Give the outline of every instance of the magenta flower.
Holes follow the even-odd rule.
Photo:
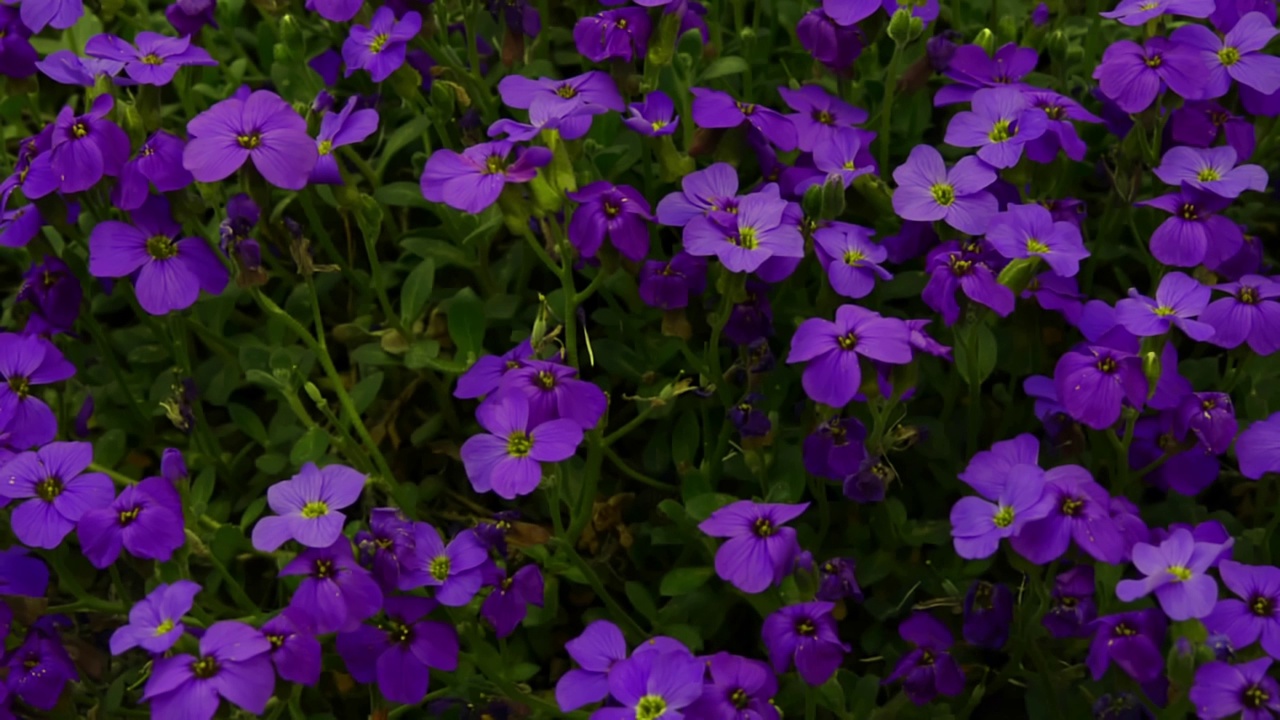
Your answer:
[[[110,504],[114,495],[112,483],[106,475],[94,472],[84,473],[93,460],[93,448],[88,442],[52,442],[35,451],[24,452],[11,458],[3,467],[7,478],[0,486],[0,497],[26,501],[14,508],[10,520],[11,529],[19,541],[31,548],[55,549],[89,509]]]
[[[437,150],[427,161],[421,180],[421,189],[424,197],[431,202],[441,202],[454,208],[472,214],[480,213],[497,201],[507,183],[527,183],[536,176],[537,169],[551,162],[552,152],[542,147],[519,148],[511,141],[495,141],[471,146],[460,153],[447,149]],[[514,148],[515,162],[507,162]]]
[[[791,572],[800,549],[794,529],[783,525],[801,515],[808,507],[808,503],[794,505],[759,503],[743,500],[719,509],[697,526],[702,532],[712,537],[729,538],[716,552],[715,569],[720,577],[744,592],[759,593],[771,586],[776,586]]]
[[[511,499],[531,493],[541,484],[543,462],[560,462],[572,456],[583,439],[583,428],[571,419],[551,419],[536,423],[531,422],[529,398],[521,392],[507,391],[490,397],[476,410],[477,420],[488,433],[472,436],[462,446],[461,455],[468,477],[477,493],[495,491],[500,497]]]
[[[1154,592],[1164,613],[1174,621],[1203,618],[1212,612],[1217,601],[1218,589],[1216,581],[1205,573],[1214,563],[1223,549],[1222,545],[1197,542],[1188,530],[1178,529],[1158,545],[1139,543],[1132,548],[1132,558],[1135,567],[1147,577],[1141,580],[1121,580],[1116,587],[1116,594],[1119,599],[1130,602]]]
[[[404,64],[408,42],[414,38],[421,29],[422,21],[419,13],[410,10],[398,19],[391,7],[383,6],[375,12],[368,26],[354,25],[342,47],[342,55],[346,65],[345,76],[349,77],[357,70],[367,70],[374,82],[382,82]]]
[[[1140,294],[1134,289],[1130,289],[1128,298],[1116,302],[1116,321],[1129,331],[1140,338],[1168,333],[1175,325],[1194,340],[1204,341],[1216,332],[1213,326],[1194,320],[1209,304],[1211,289],[1182,272],[1172,272],[1162,277],[1154,300]]]
[[[1080,231],[1075,224],[1065,221],[1054,221],[1050,212],[1041,205],[1028,204],[1024,205],[1011,205],[991,221],[985,238],[998,253],[1011,260],[1035,257],[1041,259],[1060,277],[1073,277],[1078,273],[1080,261],[1089,256],[1089,252],[1085,249]]]
[[[943,220],[961,232],[976,234],[984,233],[990,220],[998,210],[997,199],[985,189],[998,179],[995,171],[980,159],[971,156],[963,158],[948,171],[940,153],[932,147],[918,144],[911,152],[906,162],[893,171],[893,177],[898,186],[892,200],[895,211],[906,220],[929,221]]]
[[[849,403],[860,390],[862,374],[859,356],[891,364],[907,364],[912,358],[908,328],[901,320],[883,317],[872,311],[853,305],[843,305],[837,309],[834,322],[819,318],[810,318],[801,323],[793,337],[787,363],[808,362],[801,380],[806,393],[813,401],[839,408]]]
[[[1261,12],[1254,11],[1243,15],[1231,30],[1221,39],[1210,29],[1201,25],[1189,24],[1178,27],[1169,35],[1172,42],[1182,44],[1198,52],[1204,67],[1198,80],[1200,87],[1199,93],[1188,98],[1199,100],[1219,98],[1227,93],[1233,80],[1264,95],[1270,95],[1280,89],[1280,58],[1265,51],[1265,47],[1280,31],[1275,28],[1274,22]],[[1212,12],[1213,4],[1207,0],[1194,0],[1197,4],[1202,3]]]
[[[192,608],[195,596],[202,590],[199,584],[188,580],[179,580],[172,584],[160,583],[149,594],[130,609],[128,624],[117,629],[110,638],[111,655],[120,655],[135,647],[139,647],[155,655],[163,654],[177,643],[185,631],[182,619]]]
[[[51,384],[69,379],[75,375],[76,369],[49,340],[36,336],[27,336],[0,332],[0,390],[0,433],[7,433],[6,445],[17,450],[40,446],[53,440],[57,433],[57,419],[51,409],[36,393],[36,386]]]
[[[947,127],[945,142],[956,147],[977,148],[977,157],[996,168],[1008,168],[1018,164],[1025,144],[1040,137],[1046,131],[1048,122],[1044,112],[1030,105],[1020,89],[1012,87],[978,89],[972,97],[972,110],[961,112],[954,116]]]
[[[117,36],[109,34],[101,34],[91,38],[86,42],[84,50],[86,55],[123,64],[123,71],[135,82],[142,85],[164,86],[171,82],[180,68],[186,66],[215,66],[219,64],[202,47],[192,45],[190,37],[167,37],[152,32],[142,31],[135,36],[136,47]]]
[[[200,658],[185,654],[175,655],[157,660],[145,687],[142,700],[149,703],[154,717],[185,718],[189,720],[212,720],[222,698],[251,714],[262,715],[273,692],[275,676],[269,658],[270,642],[255,629],[239,621],[221,621],[210,626],[199,641]]]
[[[340,510],[354,504],[359,498],[366,480],[365,476],[351,468],[341,465],[331,465],[321,469],[309,462],[304,464],[298,474],[288,480],[272,485],[267,492],[269,506],[276,514],[261,518],[254,527],[252,541],[255,548],[263,552],[272,552],[292,538],[305,547],[327,548],[340,538],[346,517]]]
[[[306,186],[308,178],[318,159],[315,141],[308,135],[305,121],[280,95],[261,89],[244,99],[233,97],[222,101],[193,118],[186,127],[191,138],[183,151],[183,165],[200,182],[217,182],[227,178],[250,160],[268,183],[287,190],[299,190]]]
[[[1248,190],[1265,191],[1268,180],[1268,173],[1260,165],[1249,164],[1237,166],[1237,153],[1230,145],[1211,148],[1197,148],[1179,146],[1171,148],[1162,158],[1161,164],[1152,171],[1161,181],[1174,186],[1186,185],[1226,198],[1235,198]]]
[[[589,184],[577,191],[567,192],[567,198],[580,204],[567,227],[568,238],[584,257],[594,257],[607,237],[622,256],[634,262],[642,261],[649,250],[649,228],[647,223],[653,220],[648,202],[639,191],[627,185],[615,186],[606,181],[598,181]]]

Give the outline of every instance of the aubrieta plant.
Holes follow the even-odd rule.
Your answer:
[[[1280,272],[1274,264],[1280,227],[1280,32],[1271,0],[1067,0],[1011,2],[860,0],[0,0],[0,679],[0,718],[628,720],[1163,719],[1280,718]]]

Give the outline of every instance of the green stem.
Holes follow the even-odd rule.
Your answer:
[[[230,573],[225,565],[210,548],[206,546],[193,531],[187,528],[186,533],[187,541],[204,552],[199,553],[209,561],[217,575],[222,578],[231,597],[245,612],[252,613],[258,610],[257,604],[249,597],[237,579]]]
[[[134,485],[139,481],[96,463],[91,463],[86,470],[93,472],[101,473],[108,476],[112,481],[119,485],[123,486]]]
[[[674,486],[649,477],[634,469],[626,460],[621,457],[613,450],[609,448],[605,448],[603,452],[605,457],[609,459],[623,474],[632,479],[656,489],[672,492],[676,491],[678,488]]]
[[[901,49],[896,43],[884,76],[884,90],[880,113],[880,135],[878,139],[880,143],[880,172],[883,178],[890,172],[889,162],[890,158],[890,145],[892,110],[892,104],[897,82],[897,68],[900,56]]]
[[[615,431],[604,438],[603,442],[605,447],[609,447],[641,425],[658,406],[657,402],[651,401],[648,406],[641,411],[631,420]]]
[[[566,536],[567,541],[575,545],[593,515],[594,504],[606,446],[599,429],[593,429],[587,434],[588,453],[584,473],[584,481],[581,488]]]
[[[139,429],[144,430],[146,435],[150,435],[151,419],[142,410],[138,402],[138,396],[130,391],[123,372],[101,326],[93,315],[91,306],[80,313],[80,319],[85,322],[92,337],[99,350],[100,358],[107,366],[115,385],[126,397],[128,401],[128,408],[136,417]]]
[[[561,546],[571,562],[579,571],[593,591],[602,601],[621,627],[625,634],[636,640],[647,637],[647,633],[639,625],[612,596],[604,586],[598,576],[590,566],[573,548],[570,544],[557,537],[557,544]]]
[[[376,245],[378,237],[374,234],[361,232],[369,259],[371,274],[371,283],[388,324],[407,342],[410,338],[404,327],[387,294],[384,270],[378,256]],[[315,292],[312,279],[308,276],[307,281],[313,295],[313,308],[319,323],[318,299]],[[323,338],[323,331],[318,324],[317,333]],[[349,223],[344,217],[344,223]]]

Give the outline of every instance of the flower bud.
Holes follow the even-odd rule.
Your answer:
[[[1037,272],[1041,260],[1037,257],[1012,260],[1001,272],[998,278],[998,282],[1012,290],[1015,296],[1019,295],[1029,287]]]
[[[1149,400],[1154,397],[1156,390],[1158,381],[1162,372],[1162,364],[1159,352],[1150,351],[1143,354],[1143,372],[1149,383],[1147,399]]]
[[[907,44],[910,40],[912,12],[906,8],[900,8],[893,13],[889,22],[887,30],[887,34],[899,48]]]
[[[978,33],[979,34],[975,37],[974,44],[978,45],[984,49],[988,55],[994,56],[996,45],[996,36],[990,29],[985,28]]]
[[[1045,44],[1046,48],[1052,60],[1060,63],[1066,60],[1070,45],[1066,35],[1062,30],[1055,30],[1048,34]]]

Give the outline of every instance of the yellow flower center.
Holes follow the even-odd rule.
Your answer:
[[[655,120],[651,122],[651,129],[655,132],[665,127],[669,124],[667,121],[661,120]]]
[[[164,63],[164,59],[153,53],[150,53],[141,58],[141,62],[148,65],[158,66]]]
[[[1177,312],[1174,308],[1166,306],[1159,306],[1153,311],[1157,316],[1164,317],[1172,316]]]
[[[507,448],[508,455],[520,458],[527,457],[531,450],[533,443],[532,439],[523,431],[513,431],[509,437]]]
[[[776,533],[776,529],[772,522],[766,518],[759,518],[754,523],[752,528],[755,535],[762,538],[766,538],[770,537]]]
[[[305,504],[301,512],[303,518],[312,519],[323,517],[329,513],[329,509],[326,503],[322,501],[312,501]]]
[[[738,710],[744,710],[748,707],[749,701],[749,696],[745,690],[741,688],[737,688],[729,696],[730,703]]]
[[[30,395],[30,384],[27,378],[19,376],[15,376],[8,379],[8,384],[12,392],[16,394],[19,399],[24,399]]]
[[[388,34],[384,33],[379,33],[374,35],[369,45],[369,50],[374,54],[381,52],[387,45],[390,39]]]
[[[1250,604],[1250,609],[1253,614],[1260,617],[1269,617],[1273,614],[1274,608],[1274,602],[1271,598],[1263,596],[1256,596]]]
[[[1001,143],[1007,141],[1016,134],[1016,129],[1012,127],[1010,121],[1002,119],[995,122],[989,134],[989,140],[994,143]]]
[[[759,244],[755,229],[751,227],[743,227],[735,234],[728,239],[734,244],[745,249],[754,250],[758,248]]]
[[[120,526],[124,527],[129,525],[137,519],[140,514],[141,508],[135,506],[135,507],[125,510],[119,512],[118,519]]]
[[[1065,516],[1072,517],[1077,516],[1084,504],[1084,500],[1073,497],[1069,497],[1064,500],[1060,507],[1060,511]]]
[[[237,135],[237,144],[244,149],[251,150],[258,148],[261,144],[261,133],[255,131],[247,134]]]
[[[1240,61],[1241,57],[1239,50],[1233,47],[1224,47],[1216,53],[1222,65],[1229,67]]]
[[[315,561],[313,569],[313,576],[318,579],[327,579],[335,575],[335,567],[332,561],[325,559]]]
[[[1221,179],[1221,175],[1215,168],[1209,167],[1204,167],[1197,174],[1197,180],[1204,182],[1209,182],[1216,181]]]
[[[172,238],[162,235],[157,235],[150,238],[146,241],[146,251],[150,257],[156,260],[166,260],[176,256],[178,252],[176,245]]]
[[[1030,238],[1027,240],[1026,247],[1027,251],[1032,254],[1045,254],[1051,251],[1050,250],[1049,246],[1043,242],[1035,238]]]
[[[930,192],[935,202],[944,207],[947,207],[953,204],[955,200],[955,191],[952,185],[943,183],[934,185],[930,188]]]
[[[323,156],[331,154],[333,150],[333,142],[330,140],[322,140],[318,145],[318,153]]]
[[[1248,709],[1255,710],[1264,707],[1270,699],[1269,694],[1258,685],[1255,684],[1246,689],[1242,696],[1242,704]]]
[[[844,263],[849,266],[854,267],[858,267],[866,257],[865,253],[859,250],[850,249],[845,251],[843,258]]]
[[[816,635],[816,627],[812,620],[806,618],[799,621],[795,627],[796,633],[804,637],[812,637]]]
[[[444,582],[449,576],[451,569],[451,560],[446,556],[440,556],[432,560],[429,567],[429,573],[437,582]]]
[[[1178,565],[1168,567],[1168,572],[1173,576],[1176,581],[1183,582],[1192,578],[1193,574],[1189,568]]]
[[[1096,365],[1097,369],[1104,373],[1109,374],[1116,372],[1118,368],[1117,364],[1114,359],[1110,357],[1106,357],[1099,360]]]
[[[854,349],[857,344],[858,340],[855,334],[851,332],[838,336],[837,340],[838,346],[845,351],[850,351]]]
[[[1065,110],[1062,106],[1054,105],[1044,106],[1043,109],[1049,119],[1057,121],[1065,118]]]
[[[46,502],[51,502],[56,498],[61,495],[64,489],[64,485],[60,478],[53,477],[48,477],[36,484],[35,491],[38,498]]]
[[[166,619],[158,625],[154,631],[154,636],[159,637],[171,631],[176,627],[176,623],[170,619]]]
[[[1004,528],[1011,526],[1015,518],[1015,511],[1013,507],[1009,506],[1000,506],[993,518],[993,522],[997,527]]]
[[[1245,304],[1255,304],[1260,300],[1256,289],[1252,287],[1243,287],[1237,292],[1237,297],[1239,301]]]
[[[88,136],[89,130],[87,124],[82,121],[78,121],[73,123],[70,129],[73,136],[78,139]]]
[[[544,370],[537,374],[536,382],[543,390],[550,390],[556,388],[556,378],[554,374],[548,371]]]
[[[578,93],[576,89],[570,85],[564,84],[556,88],[556,93],[560,98],[569,99],[576,97]]]
[[[660,696],[654,695],[645,695],[639,699],[636,705],[636,712],[635,716],[636,720],[656,720],[666,713],[667,707],[666,701]]]
[[[216,675],[219,669],[217,662],[213,657],[203,657],[192,664],[192,671],[194,676],[199,679],[207,679]]]

